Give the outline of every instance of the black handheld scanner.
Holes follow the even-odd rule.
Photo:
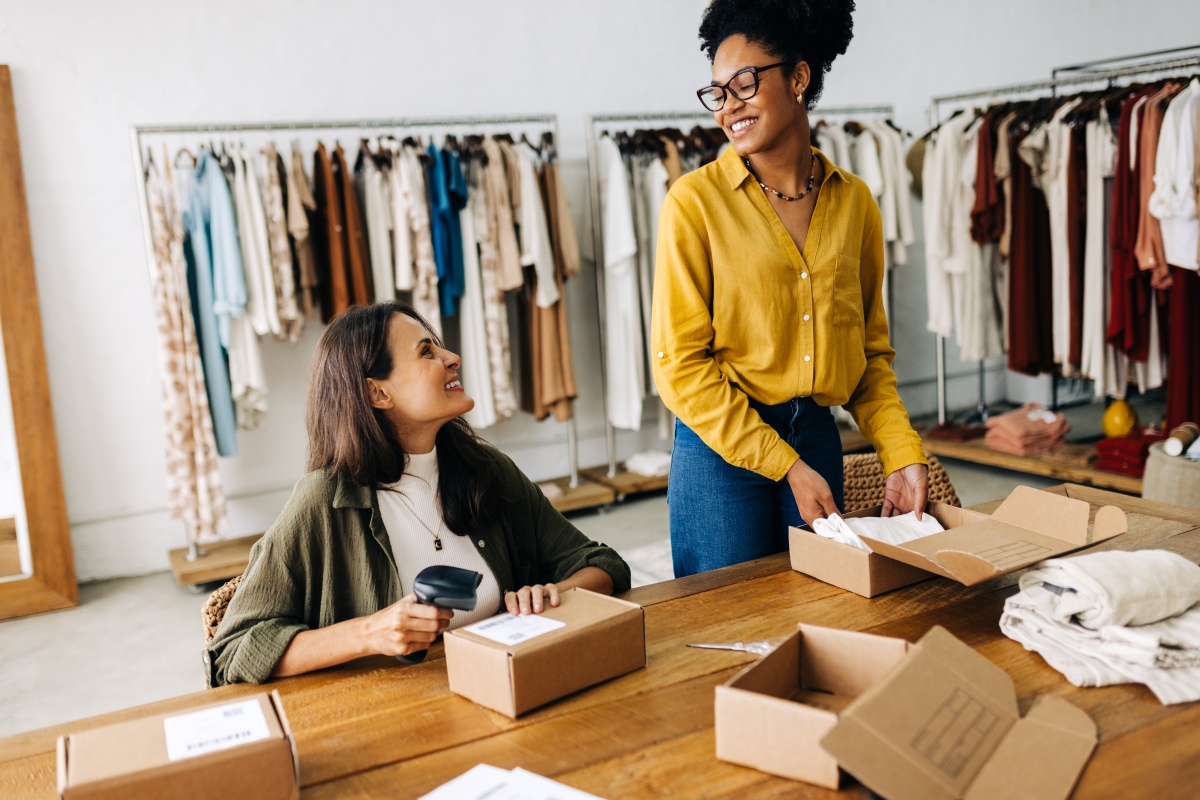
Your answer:
[[[471,570],[445,565],[435,565],[424,569],[417,575],[414,581],[413,591],[420,603],[442,608],[470,611],[475,609],[477,602],[476,590],[483,578],[481,574]],[[427,650],[420,650],[405,656],[395,656],[400,662],[407,664],[421,663],[427,655]]]

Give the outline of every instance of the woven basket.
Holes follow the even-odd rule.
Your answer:
[[[229,603],[233,596],[240,582],[242,576],[238,575],[220,587],[211,594],[202,607],[201,614],[206,644],[211,641],[225,614]]]
[[[884,502],[886,477],[879,456],[874,453],[844,455],[844,511],[848,513],[864,508],[880,505]],[[929,463],[927,500],[954,506],[962,506],[946,472],[936,457],[926,452]]]

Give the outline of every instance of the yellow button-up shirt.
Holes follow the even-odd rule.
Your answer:
[[[913,463],[926,463],[921,440],[913,430],[897,392],[883,298],[884,246],[880,213],[864,181],[832,164],[819,150],[825,173],[802,254],[739,155],[730,147],[718,160],[675,181],[661,210],[655,271],[650,350],[654,376],[662,401],[726,462],[780,481],[799,456],[749,405],[749,398],[773,406],[804,395],[825,406],[845,405],[880,455],[887,473]]]

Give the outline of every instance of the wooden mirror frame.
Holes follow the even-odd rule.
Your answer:
[[[17,454],[33,574],[0,582],[0,620],[79,605],[78,592],[60,468],[43,341],[14,102],[9,67],[0,64],[0,318],[10,392]]]

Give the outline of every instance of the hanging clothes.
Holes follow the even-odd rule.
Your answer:
[[[320,221],[314,232],[315,252],[320,254],[316,261],[323,322],[327,323],[337,314],[349,307],[353,301],[347,271],[343,236],[344,222],[339,188],[335,178],[332,161],[323,143],[318,142],[314,157],[313,177],[314,183],[313,189]]]
[[[1165,260],[1172,266],[1196,270],[1198,266],[1197,256],[1200,251],[1200,224],[1197,220],[1195,193],[1197,169],[1197,117],[1200,106],[1200,78],[1193,78],[1188,87],[1172,100],[1165,116],[1157,150],[1153,192],[1149,204],[1151,215],[1159,220],[1163,239]]]
[[[414,182],[409,161],[405,156],[398,142],[393,138],[387,143],[387,151],[391,161],[391,168],[387,173],[388,198],[391,206],[392,248],[394,266],[393,285],[390,297],[397,291],[411,292],[415,286],[415,246],[411,206],[421,196],[414,192]]]
[[[232,155],[234,170],[233,187],[238,231],[247,286],[247,314],[253,330],[258,335],[279,335],[282,331],[275,303],[275,291],[265,211],[253,160],[244,147],[238,147]]]
[[[351,290],[350,299],[353,304],[366,305],[373,302],[371,274],[364,222],[352,171],[347,162],[344,150],[339,143],[335,147],[332,159],[333,176],[337,183],[344,223],[341,233],[343,251],[346,255],[345,262],[348,274],[348,284]]]
[[[200,153],[194,169],[176,170],[179,198],[186,198],[183,219],[187,232],[186,251],[189,255],[188,285],[193,307],[215,436],[219,456],[237,455],[236,422],[227,358],[232,317],[244,315],[246,298],[235,216],[228,185],[218,163],[208,150]]]
[[[303,157],[298,143],[294,143],[287,171],[287,227],[291,238],[294,257],[294,270],[297,276],[299,302],[305,318],[319,319],[319,278],[314,255],[312,233],[318,222],[317,204],[303,166]]]
[[[374,151],[365,139],[360,145],[355,167],[356,181],[361,183],[371,275],[372,292],[376,301],[394,300],[396,296],[396,268],[392,252],[393,220],[389,190],[391,168],[385,156]]]
[[[548,308],[538,307],[535,314],[539,331],[537,339],[540,367],[538,407],[546,412],[539,419],[551,414],[560,422],[573,417],[573,401],[579,396],[575,379],[566,302],[563,289],[566,280],[579,272],[579,256],[574,229],[565,201],[557,163],[545,161],[539,176],[540,194],[544,201],[553,257],[552,275],[559,298]]]
[[[292,246],[289,239],[285,192],[286,178],[282,159],[273,144],[268,143],[261,148],[265,166],[263,186],[263,195],[268,233],[269,256],[275,293],[273,300],[280,329],[275,338],[292,342],[297,342],[304,328],[304,320],[297,295]]]
[[[612,137],[601,137],[597,144],[603,229],[605,324],[606,337],[605,360],[609,422],[615,427],[640,431],[645,382],[645,349],[640,317],[640,302],[636,261],[638,249],[632,206],[622,155]]]
[[[216,535],[228,525],[226,501],[217,465],[217,450],[203,366],[201,362],[187,280],[188,268],[185,258],[185,229],[179,202],[170,176],[160,171],[151,158],[145,178],[153,244],[153,291],[155,316],[159,334],[159,360],[165,436],[165,471],[169,517],[186,522],[192,541]],[[164,165],[170,165],[164,148]]]
[[[476,227],[477,220],[486,220],[486,210],[481,208],[487,201],[480,182],[478,167],[472,166],[469,171],[467,202],[461,217],[461,233],[463,257],[463,296],[460,308],[461,363],[459,371],[460,377],[467,392],[475,401],[475,407],[464,416],[474,429],[479,430],[492,426],[499,421],[490,371],[484,293],[481,274],[480,247]]]
[[[404,146],[406,170],[412,184],[413,201],[409,205],[409,222],[414,244],[415,284],[413,291],[413,306],[437,332],[442,333],[442,325],[438,292],[438,269],[436,259],[431,215],[429,205],[423,200],[429,195],[425,167],[429,159],[415,147]]]

